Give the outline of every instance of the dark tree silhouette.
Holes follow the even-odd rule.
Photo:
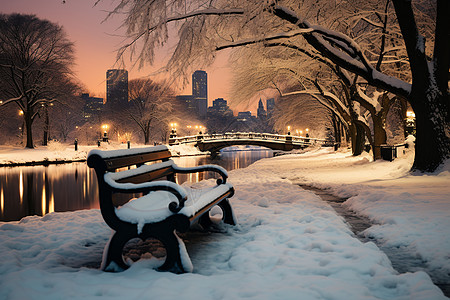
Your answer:
[[[74,51],[73,45],[67,38],[65,33],[61,27],[46,20],[42,20],[33,15],[12,14],[8,15],[0,14],[0,93],[1,105],[16,104],[23,115],[27,139],[26,148],[34,148],[33,142],[32,125],[36,118],[43,112],[47,106],[68,94],[73,93],[74,87],[71,69],[74,59],[73,55]]]

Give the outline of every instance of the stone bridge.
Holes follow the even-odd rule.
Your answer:
[[[227,147],[239,145],[251,145],[260,146],[276,150],[289,151],[295,149],[303,149],[314,143],[323,143],[323,140],[315,139],[309,137],[293,136],[289,134],[285,135],[262,133],[245,133],[239,132],[235,133],[213,134],[201,134],[193,136],[179,137],[178,138],[174,131],[169,138],[169,145],[184,144],[194,144],[201,151],[209,151],[212,153],[217,153],[222,149]]]

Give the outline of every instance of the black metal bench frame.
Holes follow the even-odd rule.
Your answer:
[[[157,269],[163,271],[170,271],[178,273],[188,272],[183,265],[180,255],[180,247],[184,247],[175,232],[185,233],[195,223],[200,223],[204,228],[212,224],[209,214],[210,209],[217,205],[222,209],[224,222],[235,226],[235,220],[232,208],[228,200],[235,193],[232,186],[222,195],[214,199],[210,199],[209,204],[198,210],[194,215],[189,217],[179,213],[187,199],[174,184],[176,173],[192,173],[210,171],[218,173],[222,178],[217,180],[217,185],[225,184],[228,176],[224,169],[214,165],[208,165],[191,168],[182,168],[173,164],[165,164],[156,161],[166,162],[170,160],[171,154],[165,145],[156,147],[140,148],[125,150],[117,150],[107,151],[93,150],[89,153],[87,161],[88,166],[95,169],[99,187],[99,197],[101,213],[108,226],[115,231],[105,248],[102,269],[106,271],[118,269],[126,270],[129,266],[124,261],[122,253],[126,243],[135,237],[143,240],[154,238],[162,242],[166,250],[166,261]],[[113,202],[113,194],[118,193],[132,194],[139,193],[146,194],[150,192],[164,190],[176,195],[179,203],[173,202],[169,203],[170,216],[159,222],[145,224],[140,232],[135,224],[121,220],[115,213],[116,206]],[[137,168],[148,162],[155,162],[151,171],[127,177],[123,177],[116,181],[117,184],[111,185],[105,182],[105,175],[109,172],[114,172],[118,169],[135,165]],[[133,188],[128,185],[126,189],[120,187],[122,183],[134,183]]]

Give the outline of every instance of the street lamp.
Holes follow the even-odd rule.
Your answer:
[[[102,126],[103,132],[104,130],[102,140],[104,142],[108,142],[107,130],[109,126],[107,124],[103,124]]]

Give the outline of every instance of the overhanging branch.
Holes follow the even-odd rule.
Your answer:
[[[308,33],[310,33],[314,30],[310,29],[298,29],[300,30],[295,30],[288,32],[283,32],[259,38],[243,40],[228,44],[223,45],[216,48],[216,51],[248,45],[256,44],[262,42],[263,42],[280,39],[285,39],[290,38]]]

